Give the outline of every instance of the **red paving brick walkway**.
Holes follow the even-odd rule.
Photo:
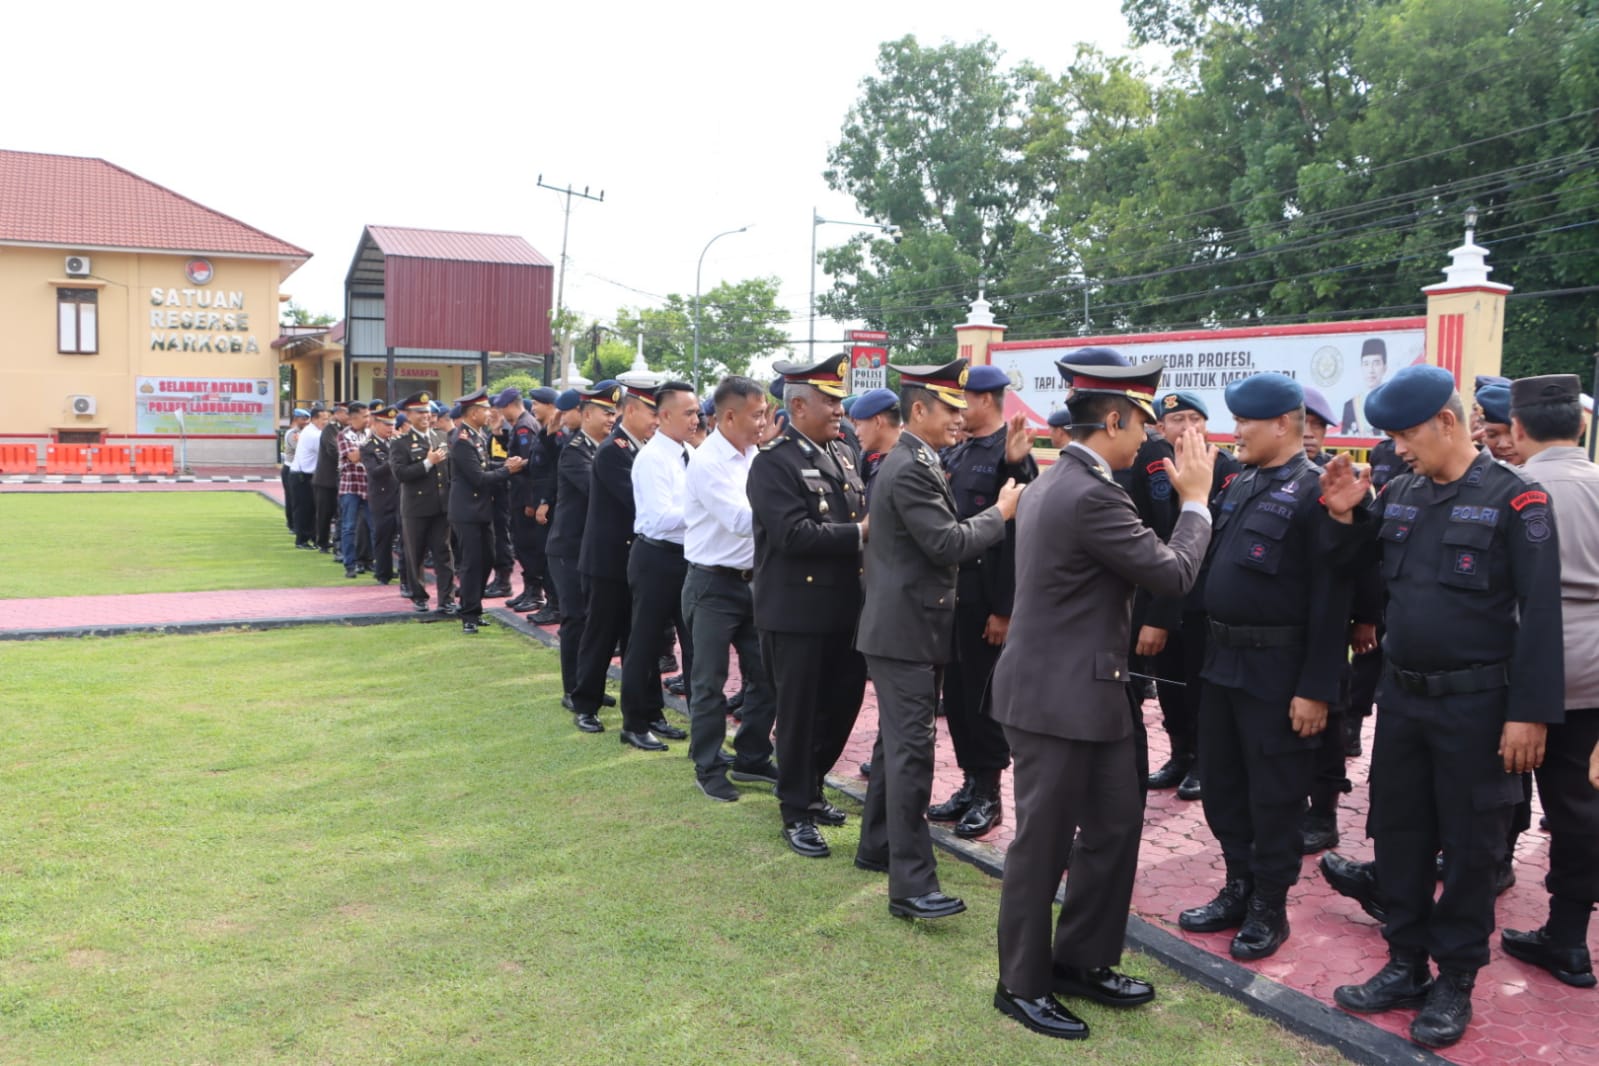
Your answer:
[[[403,607],[393,589],[367,585],[334,588],[0,600],[0,635],[21,630],[104,628],[235,622],[301,617],[310,621],[389,614]],[[1599,991],[1571,989],[1539,970],[1504,957],[1495,940],[1491,964],[1479,975],[1474,1020],[1465,1039],[1443,1056],[1460,1064],[1547,1063],[1599,1063]],[[1309,856],[1299,885],[1290,893],[1291,938],[1276,956],[1256,964],[1238,964],[1270,980],[1329,1004],[1334,986],[1365,979],[1387,959],[1379,927],[1353,904],[1328,890]],[[1185,803],[1169,791],[1151,793],[1133,907],[1139,917],[1225,960],[1230,934],[1185,934],[1176,927],[1178,911],[1209,899],[1222,880],[1222,863],[1198,803]],[[1548,835],[1535,828],[1523,835],[1516,856],[1517,883],[1498,903],[1499,927],[1532,928],[1542,924],[1548,903],[1541,883],[1547,867]],[[1369,859],[1371,847],[1364,837],[1366,758],[1349,760],[1356,788],[1341,810],[1342,853]],[[862,790],[856,765],[868,757],[876,729],[876,698],[868,687],[866,703],[836,776]],[[240,491],[239,485],[182,483],[161,485],[6,486],[4,491]],[[961,779],[945,731],[939,730],[934,800],[945,798]],[[978,850],[1000,863],[1015,828],[1008,821],[978,843]],[[1156,704],[1145,705],[1153,765],[1160,766],[1167,754]],[[1402,1037],[1415,1012],[1401,1011],[1364,1019]],[[275,482],[249,488],[281,499]],[[1006,809],[1012,808],[1009,774],[1004,781]],[[1599,937],[1593,937],[1589,949],[1599,955]]]

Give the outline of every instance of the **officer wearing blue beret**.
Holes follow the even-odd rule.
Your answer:
[[[901,431],[902,417],[898,394],[886,388],[874,388],[856,397],[852,406],[853,418],[861,448],[861,472],[869,502],[871,485],[884,458],[897,442]]]
[[[1295,380],[1279,373],[1259,373],[1227,385],[1225,400],[1234,417],[1238,459],[1249,468],[1231,482],[1220,501],[1204,579],[1210,638],[1204,670],[1199,750],[1205,817],[1224,854],[1226,874],[1222,889],[1211,902],[1182,912],[1178,923],[1189,932],[1213,932],[1237,928],[1229,953],[1245,961],[1271,956],[1289,935],[1285,898],[1301,867],[1300,816],[1330,704],[1339,698],[1350,609],[1347,587],[1321,559],[1319,532],[1327,522],[1318,500],[1318,471],[1304,454],[1304,391]]]
[[[1479,388],[1476,394],[1476,404],[1481,412],[1481,443],[1495,459],[1508,464],[1519,466],[1523,460],[1518,452],[1511,432],[1511,390],[1509,385],[1489,384]]]
[[[1321,391],[1312,386],[1305,386],[1303,390],[1306,415],[1306,426],[1303,444],[1308,458],[1319,467],[1324,467],[1331,458],[1331,454],[1325,451],[1325,443],[1329,430],[1338,423],[1332,411],[1332,406]]]
[[[522,573],[523,591],[505,604],[510,610],[534,612],[530,620],[539,625],[553,624],[559,617],[549,599],[554,599],[545,549],[549,517],[554,502],[557,449],[545,419],[554,420],[557,395],[551,388],[532,389],[525,406],[517,390],[507,388],[496,399],[495,405],[503,409],[507,424],[506,453],[520,457],[526,462],[522,471],[510,481],[508,507],[512,545]]]
[[[984,835],[1003,820],[1000,790],[1001,774],[1011,763],[1004,731],[988,712],[989,679],[1005,640],[1015,592],[1015,527],[1007,522],[1005,540],[960,564],[957,588],[953,654],[943,673],[944,719],[964,781],[950,798],[927,809],[933,821],[954,822],[956,836],[972,838]],[[1025,484],[1037,477],[1038,468],[1031,454],[1033,436],[1023,413],[1006,420],[1003,402],[1012,381],[998,366],[971,366],[965,385],[965,439],[940,453],[960,520],[970,519],[992,506],[1006,481]]]
[[[1334,525],[1334,564],[1377,558],[1388,587],[1385,675],[1379,686],[1368,831],[1373,840],[1391,961],[1366,983],[1336,988],[1334,998],[1343,1008],[1364,1013],[1420,1006],[1409,1036],[1429,1048],[1458,1042],[1469,1021],[1476,973],[1489,959],[1489,937],[1494,927],[1495,868],[1506,860],[1509,823],[1523,796],[1520,774],[1541,765],[1548,724],[1563,721],[1565,699],[1559,546],[1549,495],[1539,483],[1475,448],[1452,373],[1436,366],[1407,366],[1372,394],[1365,409],[1373,425],[1390,433],[1410,471],[1396,476],[1370,505],[1369,480],[1340,455],[1326,470],[1320,490]],[[1435,898],[1435,851],[1444,853],[1442,893]],[[1428,958],[1439,967],[1434,981]]]
[[[1069,430],[1071,423],[1070,409],[1063,407],[1050,413],[1046,420],[1050,431],[1051,445],[1057,449],[1063,449],[1069,442]]]

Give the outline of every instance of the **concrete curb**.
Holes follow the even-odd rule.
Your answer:
[[[325,624],[359,626],[417,620],[419,615],[410,611],[311,618],[290,617],[238,619],[194,622],[139,623],[35,629],[0,630],[0,641],[21,641],[66,638],[103,637],[143,633],[174,634],[206,633],[233,630],[266,630]]]

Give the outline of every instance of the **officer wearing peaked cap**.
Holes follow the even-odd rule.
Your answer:
[[[456,401],[462,415],[451,433],[451,462],[453,474],[450,490],[449,520],[460,547],[460,614],[464,633],[470,635],[482,624],[482,601],[493,551],[493,488],[521,471],[526,461],[517,456],[509,456],[502,467],[491,464],[489,437],[485,429],[492,404],[484,388]]]
[[[394,579],[394,550],[399,522],[400,487],[390,463],[390,451],[394,441],[397,410],[378,401],[371,409],[373,427],[371,436],[361,445],[360,456],[367,475],[374,580],[388,586]],[[401,550],[402,593],[408,592],[408,579]]]
[[[1004,541],[960,565],[955,616],[955,645],[945,671],[943,688],[944,720],[965,780],[953,797],[928,809],[929,819],[956,823],[954,832],[965,839],[984,835],[1003,819],[999,779],[1012,760],[1002,728],[989,714],[989,678],[1005,641],[1015,590],[1015,524],[1008,523]],[[1004,402],[1011,379],[996,366],[971,366],[965,387],[967,409],[963,420],[967,438],[941,453],[959,518],[971,518],[993,504],[1002,485],[1011,480],[1023,485],[1037,478],[1037,466],[1032,457],[1032,433],[1023,414],[1005,419]]]
[[[1224,854],[1226,882],[1212,902],[1183,911],[1178,921],[1185,930],[1206,933],[1238,928],[1229,950],[1236,959],[1253,960],[1273,955],[1289,933],[1285,899],[1301,868],[1300,817],[1329,705],[1338,699],[1346,657],[1350,591],[1322,560],[1320,530],[1327,520],[1318,500],[1318,471],[1303,453],[1304,397],[1301,385],[1285,375],[1264,372],[1229,384],[1225,400],[1234,416],[1239,460],[1248,467],[1223,494],[1207,559],[1204,596],[1211,634],[1204,669],[1199,748],[1205,817]]]
[[[547,538],[548,506],[553,499],[555,458],[547,444],[546,428],[522,399],[518,390],[508,387],[495,398],[494,406],[502,410],[508,423],[505,445],[508,454],[525,460],[523,468],[510,478],[508,503],[512,545],[523,576],[523,591],[505,605],[512,610],[535,610],[542,604],[546,566],[544,542]],[[544,521],[540,522],[539,509],[546,507]]]
[[[753,456],[746,482],[754,537],[753,610],[764,664],[772,680],[776,706],[774,725],[779,760],[777,790],[785,842],[802,857],[823,857],[830,853],[816,824],[842,825],[843,815],[824,799],[823,780],[843,751],[859,712],[866,679],[864,660],[851,644],[861,607],[861,553],[866,531],[865,492],[858,455],[839,439],[846,356],[838,353],[813,364],[782,361],[773,366],[792,405],[789,424]]]
[[[961,520],[937,451],[954,443],[961,414],[966,408],[967,360],[957,359],[943,365],[890,366],[900,374],[905,428],[877,475],[870,508],[871,530],[865,557],[866,593],[855,646],[864,654],[879,699],[879,735],[874,748],[857,861],[889,872],[890,914],[916,918],[939,918],[963,912],[965,903],[940,892],[926,815],[932,782],[934,721],[943,671],[953,649],[959,565],[1001,543],[1023,488],[1009,481],[1000,487],[992,506]]]
[[[1140,714],[1127,682],[1130,612],[1135,585],[1143,583],[1169,596],[1180,596],[1195,580],[1209,534],[1208,494],[1213,453],[1196,431],[1184,438],[1175,481],[1183,506],[1167,546],[1144,525],[1112,473],[1134,461],[1154,414],[1150,401],[1164,365],[1157,361],[1134,367],[1114,352],[1090,350],[1057,364],[1071,389],[1072,440],[1058,461],[1029,488],[1018,509],[1016,601],[1010,636],[994,673],[993,714],[1005,729],[1015,756],[1016,836],[1007,858],[999,924],[1000,983],[994,1006],[1032,1030],[1056,1037],[1086,1037],[1088,1028],[1052,997],[1058,991],[1122,1007],[1134,1007],[1155,997],[1150,984],[1114,971],[1122,955],[1142,823]],[[1078,829],[1081,835],[1058,923],[1052,923],[1051,906]]]
[[[424,390],[406,397],[399,405],[414,416],[389,448],[390,464],[400,485],[400,511],[405,560],[409,572],[405,583],[410,589],[416,611],[427,612],[429,601],[424,560],[431,553],[439,598],[439,610],[450,615],[458,612],[453,595],[454,571],[450,547],[447,513],[448,482],[445,469],[448,450],[443,441],[436,443],[422,426],[433,406],[432,395]]]
[[[1458,1041],[1469,1021],[1476,971],[1487,963],[1494,920],[1494,868],[1506,858],[1509,821],[1523,794],[1519,775],[1542,764],[1547,727],[1565,716],[1560,547],[1549,491],[1522,472],[1475,450],[1452,373],[1437,366],[1417,365],[1402,369],[1370,396],[1365,409],[1373,425],[1394,435],[1398,456],[1410,466],[1369,505],[1369,481],[1341,455],[1328,466],[1320,487],[1335,530],[1333,563],[1357,563],[1376,554],[1388,589],[1385,675],[1380,682],[1367,831],[1373,840],[1391,962],[1365,983],[1335,989],[1335,1000],[1348,1010],[1371,1012],[1421,1004],[1410,1038],[1432,1048]],[[1436,897],[1434,853],[1444,853],[1442,893]],[[1439,964],[1433,981],[1428,958]]]

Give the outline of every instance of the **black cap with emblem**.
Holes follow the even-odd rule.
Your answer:
[[[837,398],[844,398],[847,394],[843,375],[847,372],[849,356],[845,353],[839,352],[811,365],[788,361],[779,361],[773,364],[773,371],[779,375],[785,390],[787,385],[804,385],[812,387],[826,395]],[[777,391],[775,381],[773,393],[781,401],[784,397],[783,393]]]
[[[913,386],[925,389],[950,407],[960,410],[968,408],[965,394],[969,377],[969,361],[964,358],[958,358],[945,364],[903,366],[890,363],[888,367],[899,374],[902,387]]]

